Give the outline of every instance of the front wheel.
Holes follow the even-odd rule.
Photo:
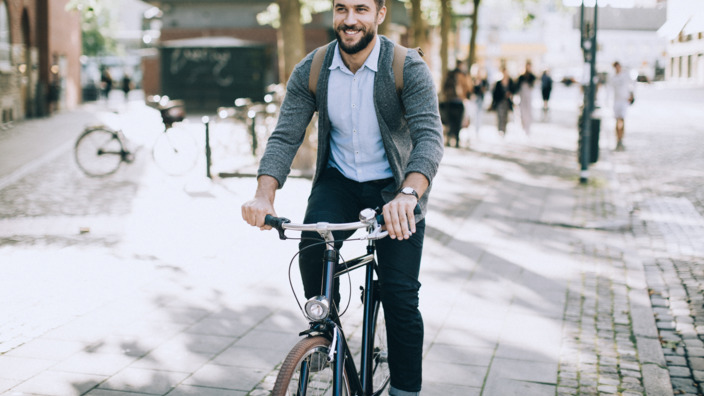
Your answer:
[[[331,341],[321,336],[317,336],[303,339],[296,344],[284,361],[277,377],[272,396],[293,396],[297,395],[316,396],[332,396],[333,386],[333,377],[334,365],[327,360]],[[341,395],[350,396],[349,382],[345,373]]]
[[[99,177],[112,174],[117,171],[122,161],[125,161],[126,157],[129,153],[124,149],[123,144],[117,132],[102,128],[93,128],[85,131],[77,140],[74,149],[74,154],[77,165],[86,175],[93,177]]]
[[[188,130],[180,128],[170,128],[161,134],[155,143],[152,152],[155,163],[166,173],[170,175],[181,175],[192,169],[195,165],[198,158],[198,147],[195,138],[190,134]]]
[[[376,302],[374,309],[374,319],[373,336],[374,342],[372,354],[372,385],[373,391],[372,395],[380,395],[385,389],[389,383],[390,378],[390,374],[388,362],[388,351],[386,327],[385,318],[383,308],[381,302]]]

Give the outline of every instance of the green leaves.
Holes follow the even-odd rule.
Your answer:
[[[110,13],[110,6],[109,1],[101,0],[71,0],[66,6],[66,11],[72,11],[79,12],[81,16],[81,24],[83,47],[83,55],[92,56],[96,56],[114,52],[116,46],[113,37],[113,19]]]

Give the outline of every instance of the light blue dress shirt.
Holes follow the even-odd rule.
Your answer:
[[[333,60],[330,67],[330,75],[328,89],[328,100],[329,118],[331,122],[331,148],[329,164],[339,170],[345,177],[360,182],[383,179],[393,177],[383,144],[374,104],[374,79],[377,71],[380,51],[380,40],[377,38],[374,48],[362,67],[355,73],[351,72],[344,63],[339,52],[339,44],[336,44]]]

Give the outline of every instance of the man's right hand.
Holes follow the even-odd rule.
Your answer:
[[[264,224],[264,219],[267,214],[276,215],[273,205],[276,190],[278,186],[278,181],[271,176],[263,175],[258,178],[258,186],[254,198],[244,203],[241,208],[243,219],[249,224],[253,226],[258,227],[262,230],[267,230],[272,228]]]

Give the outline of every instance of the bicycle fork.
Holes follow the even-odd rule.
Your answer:
[[[362,351],[360,365],[360,372],[358,372],[343,332],[337,321],[329,318],[316,322],[323,325],[322,329],[315,324],[301,335],[310,334],[322,330],[331,341],[327,359],[333,366],[333,395],[340,395],[345,386],[344,381],[346,373],[352,395],[372,395],[373,391],[374,337],[378,300],[378,281],[374,279],[375,268],[376,262],[371,262],[366,265],[365,281],[362,290],[362,296],[364,309],[363,320]],[[322,288],[323,296],[312,298],[309,302],[318,303],[325,300],[332,313],[335,308],[333,303],[334,283],[339,256],[334,247],[332,232],[327,231],[320,234],[326,241],[326,249],[324,257],[324,274]],[[370,240],[367,247],[367,255],[373,255],[375,251],[375,244]],[[305,394],[305,389],[301,389],[300,394]]]

